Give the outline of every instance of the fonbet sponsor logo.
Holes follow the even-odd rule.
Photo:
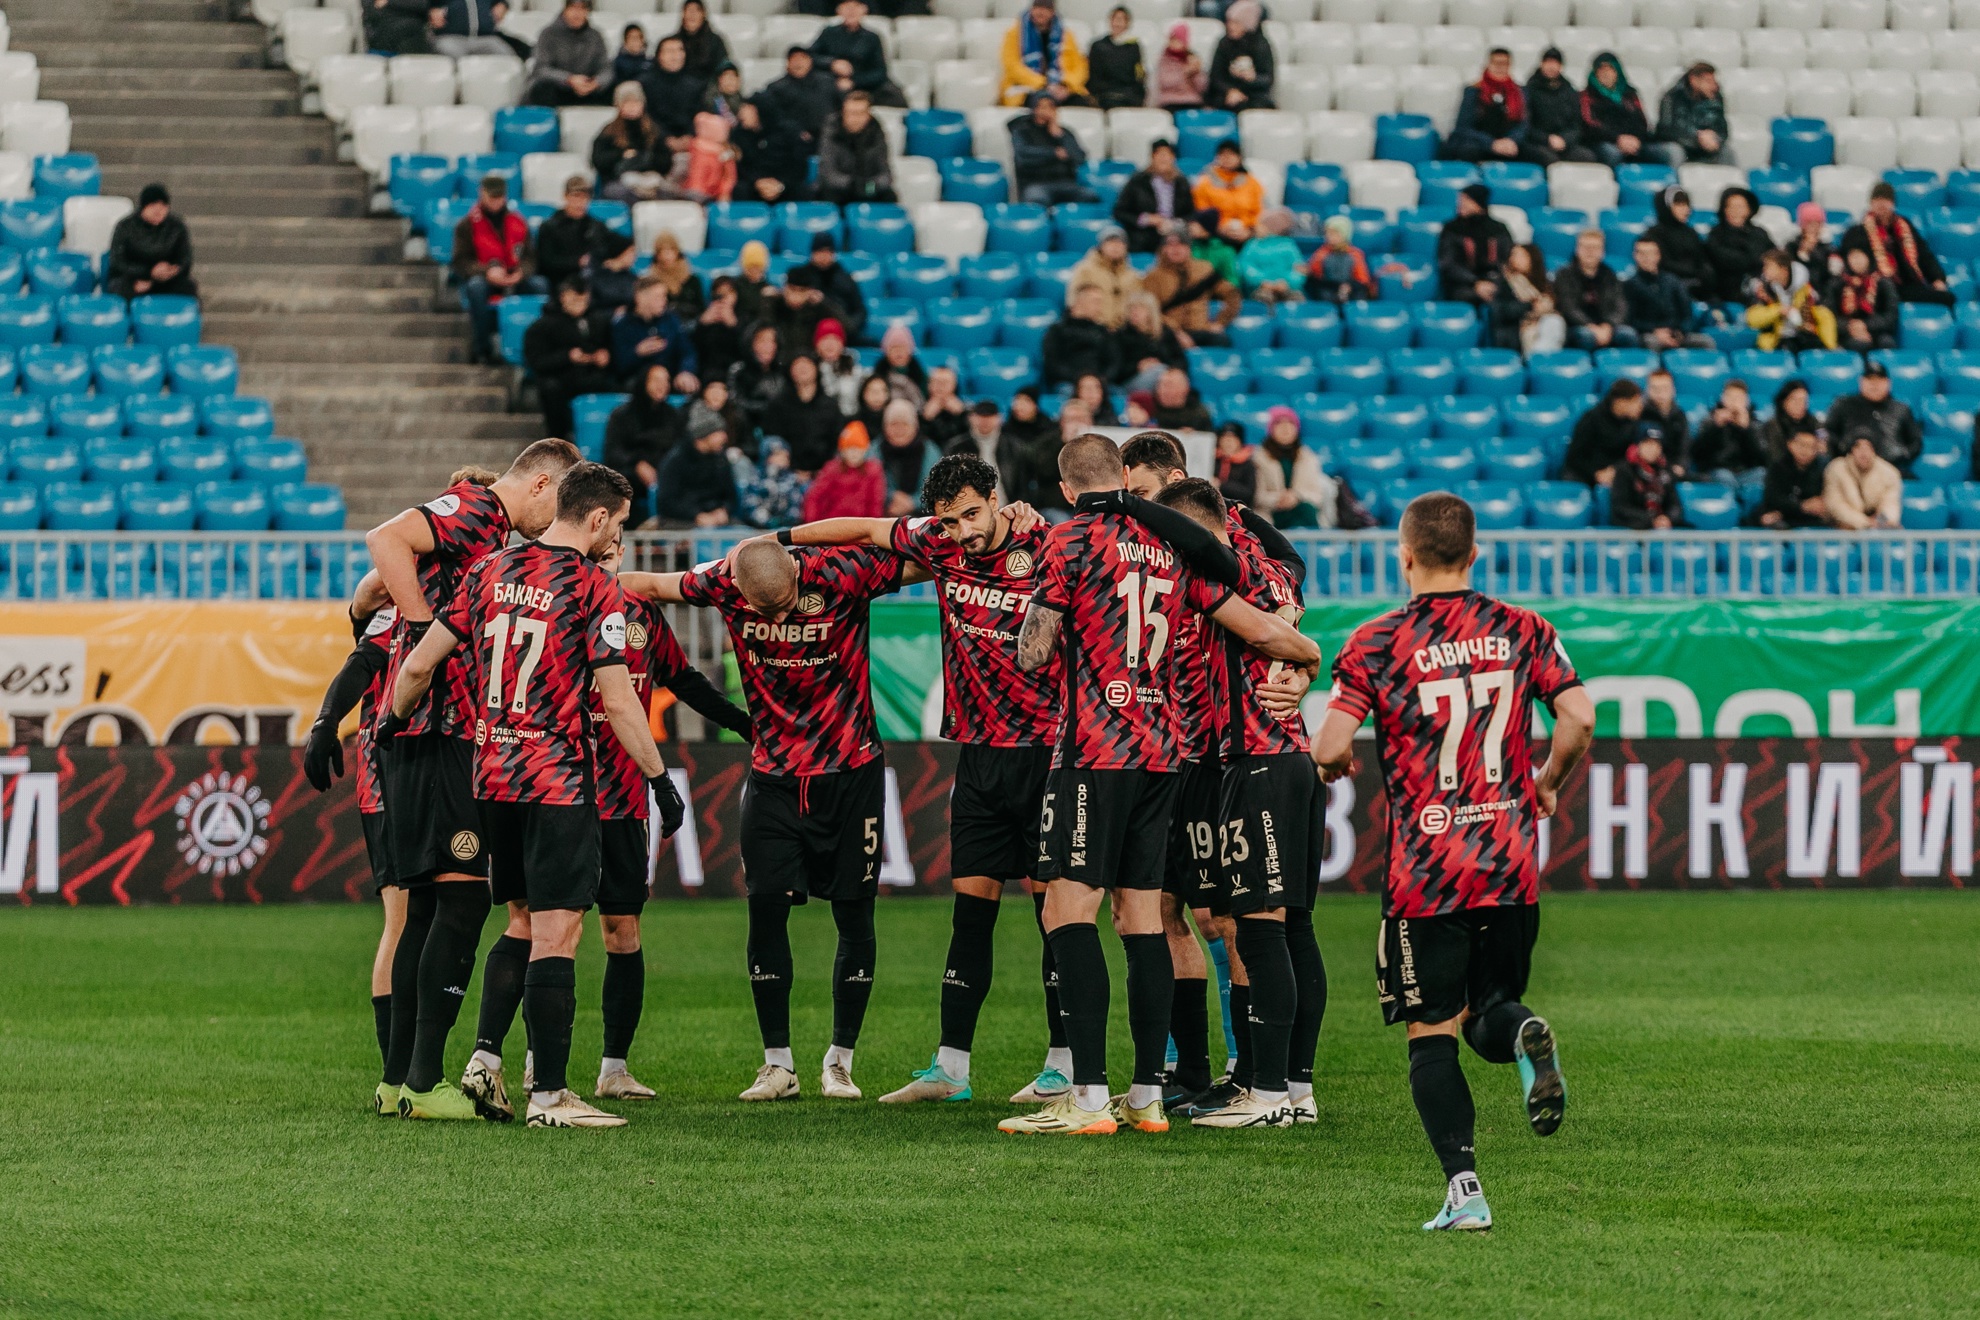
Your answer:
[[[233,876],[253,867],[267,852],[271,804],[247,777],[223,771],[204,774],[184,791],[174,804],[178,833],[177,848],[184,860],[202,874]]]

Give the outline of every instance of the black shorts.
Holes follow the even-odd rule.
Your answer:
[[[488,876],[488,858],[473,788],[473,747],[467,740],[437,733],[386,740],[381,748],[380,765],[395,883],[404,886],[430,882],[437,873]]]
[[[375,890],[379,891],[395,885],[393,865],[385,814],[381,812],[361,813],[361,820],[368,861],[372,873]]]
[[[1220,887],[1232,915],[1244,915],[1276,908],[1311,910],[1317,896],[1321,846],[1324,840],[1324,803],[1312,760],[1304,753],[1246,756],[1227,767],[1222,778],[1218,833]]]
[[[956,877],[986,877],[1001,882],[1032,877],[1039,852],[1038,839],[1041,806],[1053,754],[1051,746],[997,747],[965,744],[959,750],[950,804],[951,874]]]
[[[1377,951],[1377,982],[1382,1011],[1389,1026],[1401,1022],[1435,1023],[1451,1020],[1467,1007],[1475,1017],[1506,1001],[1521,999],[1526,989],[1539,922],[1537,904],[1473,908],[1439,916],[1383,919]]]
[[[1163,890],[1180,898],[1185,906],[1195,908],[1207,907],[1218,895],[1215,846],[1219,788],[1222,776],[1222,763],[1215,755],[1185,764],[1179,772],[1165,861]]]
[[[751,897],[785,896],[795,905],[814,897],[837,903],[876,896],[884,826],[885,772],[883,759],[877,758],[859,768],[812,776],[767,775],[752,769],[746,781],[741,811],[741,848],[747,892]]]
[[[490,859],[492,899],[497,906],[520,901],[532,911],[587,910],[597,901],[600,879],[600,825],[595,804],[564,805],[483,801],[477,803]]]
[[[1065,879],[1101,889],[1161,890],[1165,880],[1165,856],[1180,774],[1139,769],[1106,770],[1064,766],[1052,772],[1041,811],[1038,880]]]
[[[648,822],[638,817],[600,821],[600,877],[596,906],[603,915],[639,915],[649,897],[649,841]]]

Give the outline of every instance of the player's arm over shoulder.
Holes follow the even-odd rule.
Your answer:
[[[1235,594],[1230,594],[1211,613],[1210,618],[1267,657],[1317,672],[1321,658],[1319,646],[1282,617],[1259,609]]]
[[[682,581],[687,575],[681,572],[667,573],[624,572],[618,575],[618,584],[628,595],[637,599],[662,603],[686,603],[688,598],[682,593]]]

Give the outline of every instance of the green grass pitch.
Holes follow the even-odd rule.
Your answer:
[[[1558,1026],[1571,1093],[1567,1126],[1546,1142],[1526,1130],[1513,1071],[1466,1060],[1479,1105],[1479,1167],[1500,1227],[1466,1238],[1423,1235],[1443,1185],[1409,1102],[1402,1034],[1381,1028],[1371,986],[1375,905],[1330,897],[1318,917],[1334,990],[1320,1052],[1320,1125],[1286,1133],[1192,1132],[1082,1140],[1005,1138],[993,1130],[1042,1050],[1037,938],[1027,904],[1004,907],[997,979],[977,1043],[975,1103],[898,1110],[813,1096],[829,1015],[830,916],[817,908],[797,914],[797,1048],[806,1099],[753,1108],[732,1101],[759,1060],[741,961],[743,908],[724,901],[655,906],[646,919],[651,981],[634,1070],[662,1091],[623,1131],[565,1132],[375,1120],[363,1110],[377,1067],[365,981],[378,917],[366,909],[18,910],[0,920],[0,1316],[466,1316],[1563,1316],[1944,1315],[1980,1313],[1980,1228],[1976,1228],[1980,905],[1963,893],[1579,895],[1548,900],[1531,998]],[[878,983],[855,1071],[870,1097],[899,1084],[933,1049],[946,901],[882,902]],[[586,935],[574,1080],[596,1067],[599,958],[595,929]],[[1114,1066],[1125,1075],[1124,993],[1115,989]],[[456,1073],[470,1045],[473,995],[448,1060]]]

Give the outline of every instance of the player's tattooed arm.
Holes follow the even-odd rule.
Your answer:
[[[618,575],[618,583],[629,595],[646,600],[671,604],[684,603],[680,588],[682,573],[660,573],[626,572]]]
[[[1061,611],[1042,604],[1035,597],[1028,608],[1019,634],[1017,661],[1020,669],[1026,671],[1036,670],[1049,662],[1056,648],[1063,616]]]
[[[458,644],[457,637],[443,624],[435,622],[424,633],[399,670],[393,692],[391,712],[395,720],[406,719],[425,695],[439,666]]]
[[[425,622],[433,618],[433,610],[424,597],[418,573],[418,557],[436,549],[431,527],[420,510],[412,508],[367,532],[366,543],[379,579],[403,618],[410,622]]]
[[[1323,781],[1330,783],[1354,773],[1353,739],[1361,721],[1339,709],[1329,708],[1311,745],[1311,754]]]
[[[1556,695],[1552,703],[1555,716],[1555,724],[1549,757],[1536,778],[1536,791],[1539,801],[1538,815],[1543,819],[1551,817],[1556,807],[1560,789],[1589,748],[1593,736],[1595,715],[1594,706],[1585,689],[1578,685]]]
[[[1317,672],[1321,657],[1318,645],[1277,615],[1265,612],[1234,595],[1229,597],[1210,615],[1214,621],[1237,636],[1261,654],[1312,674]]]

